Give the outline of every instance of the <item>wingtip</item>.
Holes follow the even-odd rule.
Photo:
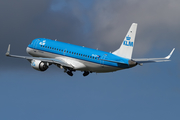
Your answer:
[[[174,47],[170,54],[166,57],[164,58],[169,59],[173,53],[175,49]]]
[[[135,23],[131,23],[134,25],[138,25],[138,23],[134,22]]]
[[[10,54],[10,44],[9,44],[6,54],[6,56],[9,56]]]

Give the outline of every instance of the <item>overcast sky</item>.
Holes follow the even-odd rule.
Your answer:
[[[180,120],[180,102],[180,77],[179,73],[180,69],[180,42],[179,38],[180,30],[180,1],[178,0],[75,0],[0,0],[0,59],[0,119],[7,120],[14,119],[12,120],[53,119],[78,120],[97,120],[101,119],[106,120],[117,120],[121,119],[126,120],[132,119],[137,120],[157,120],[161,119],[166,120],[172,119],[176,120]],[[40,72],[32,69],[29,62],[23,59],[9,58],[4,55],[9,44],[11,44],[11,54],[27,55],[26,50],[27,45],[34,39],[39,37],[53,39],[60,41],[101,50],[109,52],[114,51],[119,47],[132,23],[138,23],[136,39],[133,55],[134,58],[155,57],[164,57],[169,54],[172,49],[176,48],[170,62],[164,63],[147,64],[130,69],[104,74],[91,74],[84,79],[81,72],[76,72],[72,78],[68,76],[55,66],[51,66],[46,72]]]

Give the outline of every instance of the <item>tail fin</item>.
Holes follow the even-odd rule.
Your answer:
[[[121,57],[129,59],[131,59],[134,45],[136,33],[137,27],[137,23],[133,23],[130,28],[125,38],[124,39],[123,43],[121,44],[120,48],[113,52],[113,54],[114,54]]]

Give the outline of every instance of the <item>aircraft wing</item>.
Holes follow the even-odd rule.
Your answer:
[[[143,59],[131,59],[134,61],[138,63],[145,63],[158,62],[165,62],[170,61],[170,60],[158,58],[147,58]]]
[[[12,55],[10,53],[10,46],[9,44],[8,49],[6,53],[6,56],[18,58],[28,59],[26,60],[30,61],[34,59],[35,60],[39,60],[43,62],[46,62],[54,64],[60,64],[60,65],[65,67],[74,68],[73,66],[69,64],[65,61],[64,60],[59,58],[57,59],[53,58],[49,58],[35,57],[26,56]]]
[[[135,59],[131,59],[134,61],[138,63],[138,64],[145,63],[158,62],[164,62],[171,61],[169,60],[171,56],[175,49],[174,47],[173,49],[169,55],[163,58],[149,58]]]

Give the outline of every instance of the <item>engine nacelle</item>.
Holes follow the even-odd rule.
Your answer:
[[[31,63],[32,68],[33,68],[39,71],[44,71],[48,69],[49,65],[49,63],[46,63],[39,60],[32,60]]]

